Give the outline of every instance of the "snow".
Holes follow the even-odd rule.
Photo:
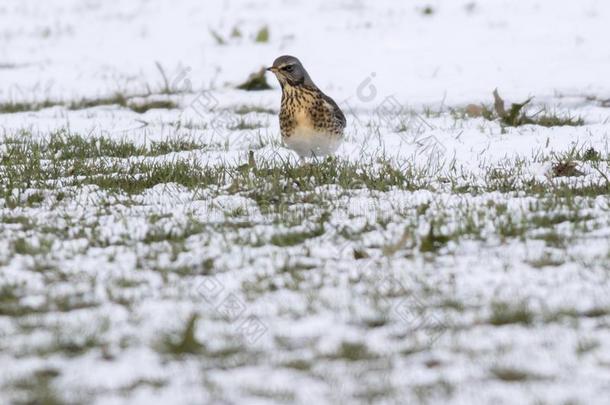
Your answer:
[[[25,0],[0,4],[0,103],[73,102],[122,94],[135,95],[134,103],[173,100],[179,108],[150,110],[140,114],[116,104],[73,110],[58,105],[32,112],[0,113],[0,151],[6,152],[5,139],[27,130],[35,140],[45,140],[59,130],[146,145],[169,139],[189,139],[206,146],[152,157],[111,158],[126,167],[139,161],[164,162],[194,159],[204,166],[234,168],[246,163],[251,149],[257,162],[298,161],[294,153],[281,146],[277,118],[281,89],[271,76],[272,91],[247,92],[234,89],[252,73],[284,53],[298,56],[317,85],[337,101],[348,117],[347,138],[336,154],[343,161],[366,163],[384,156],[398,165],[411,164],[427,173],[433,186],[417,190],[367,191],[356,178],[346,195],[338,185],[317,187],[328,207],[314,203],[291,205],[275,224],[250,197],[230,193],[231,182],[194,190],[176,183],[160,183],[135,196],[118,196],[91,184],[65,188],[69,197],[57,203],[48,195],[40,205],[25,204],[38,190],[24,190],[16,208],[0,197],[0,218],[25,216],[34,226],[0,220],[0,288],[14,288],[26,315],[0,315],[0,403],[18,403],[49,388],[67,403],[123,404],[282,403],[605,404],[610,396],[610,223],[608,194],[574,197],[574,208],[558,202],[553,193],[560,185],[582,186],[600,184],[608,174],[608,162],[578,162],[584,177],[552,178],[553,156],[593,148],[606,158],[609,154],[610,109],[602,101],[610,99],[609,3],[598,0],[466,1],[323,1],[319,0],[181,1]],[[469,104],[492,103],[494,87],[509,102],[520,102],[533,95],[532,113],[546,106],[557,114],[583,117],[585,125],[547,128],[535,125],[505,128],[481,117],[460,117],[458,112]],[[458,186],[487,186],[492,169],[515,170],[548,186],[548,196],[493,191],[456,193]],[[173,355],[160,350],[166,336],[182,331],[192,313],[198,315],[195,337],[205,347],[202,353]],[[433,223],[442,222],[441,232],[459,232],[471,220],[481,233],[453,239],[436,252],[424,253],[418,247]],[[323,234],[286,247],[269,242],[272,236],[312,230],[326,210],[330,213]],[[497,302],[528,306],[531,321],[492,324]],[[518,224],[530,226],[522,235],[502,236],[498,230],[508,216]],[[534,218],[576,214],[579,218],[536,229]],[[268,25],[270,42],[254,43],[257,30]],[[164,74],[176,94],[145,96],[164,87]],[[31,375],[50,368],[59,374],[47,381]],[[556,244],[543,239],[550,230],[566,240]],[[235,114],[244,105],[272,111]],[[168,238],[151,243],[146,237],[157,230]],[[257,128],[225,130],[242,121]],[[20,254],[15,246],[20,239],[28,244]],[[243,35],[237,39],[229,35],[236,26]],[[38,388],[23,390],[24,378]],[[218,44],[211,31],[223,37],[226,44]],[[188,233],[194,222],[203,227]]]

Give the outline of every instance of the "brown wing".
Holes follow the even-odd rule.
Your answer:
[[[332,98],[329,97],[322,93],[322,97],[327,107],[330,111],[332,119],[334,126],[342,131],[346,125],[346,119],[342,111]]]

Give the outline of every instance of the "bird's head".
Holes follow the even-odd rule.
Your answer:
[[[307,72],[299,60],[295,57],[287,55],[276,58],[271,67],[267,68],[267,70],[275,74],[282,87],[287,84],[291,86],[296,86],[305,85],[314,86],[314,85]]]

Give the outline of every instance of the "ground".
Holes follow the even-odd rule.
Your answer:
[[[277,1],[219,2],[29,0],[0,4],[0,403],[33,404],[256,404],[279,403],[493,404],[605,404],[610,396],[610,159],[609,4],[592,0],[376,2]],[[247,84],[268,90],[248,91],[236,88],[282,53],[298,56],[318,86],[337,101],[347,116],[346,139],[334,158],[302,162],[281,143],[277,118],[281,92],[273,77]]]

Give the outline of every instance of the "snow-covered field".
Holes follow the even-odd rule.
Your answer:
[[[610,3],[601,0],[463,1],[168,1],[25,0],[0,2],[0,404],[265,404],[269,403],[506,404],[607,404],[610,397],[610,27]],[[280,142],[277,116],[281,93],[275,78],[268,77],[271,90],[246,91],[235,88],[282,53],[299,57],[318,86],[337,101],[348,117],[346,139],[334,159],[301,164]],[[496,87],[508,106],[535,97],[524,109],[534,122],[511,127],[494,113],[492,92]]]

